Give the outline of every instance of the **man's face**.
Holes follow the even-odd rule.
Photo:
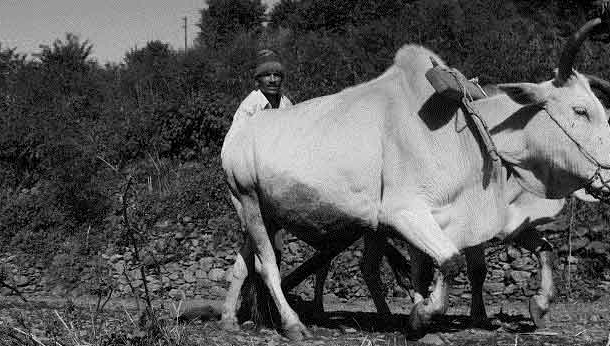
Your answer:
[[[259,89],[265,94],[275,95],[280,93],[281,87],[283,81],[283,77],[281,73],[277,72],[270,72],[260,75],[257,79]]]

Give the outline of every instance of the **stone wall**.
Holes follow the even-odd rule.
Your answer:
[[[231,229],[237,229],[237,223],[229,217],[214,218],[203,224],[188,217],[184,217],[177,221],[167,220],[156,225],[149,244],[142,250],[140,263],[145,265],[149,290],[155,297],[179,299],[183,297],[191,298],[221,299],[225,294],[235,254],[241,241],[229,241],[219,233]],[[24,295],[38,294],[67,295],[96,294],[102,286],[113,285],[114,291],[113,296],[133,296],[133,290],[142,292],[143,288],[139,267],[135,262],[132,248],[110,248],[100,256],[104,274],[90,270],[81,271],[78,282],[70,284],[57,275],[57,271],[41,266],[24,266],[16,255],[5,255],[0,258],[0,266],[6,283],[18,288]],[[533,295],[539,286],[536,256],[526,251],[494,242],[487,250],[488,275],[484,288],[489,297],[500,299],[511,297],[525,297]],[[573,287],[582,288],[581,273],[586,272],[592,257],[607,256],[609,245],[593,239],[592,235],[603,230],[586,230],[574,232],[571,251],[566,244],[557,248],[555,279],[560,289],[566,289],[566,280],[569,275]],[[325,293],[347,299],[370,296],[361,276],[358,264],[362,254],[362,243],[358,242],[333,261],[333,269],[326,282]],[[286,272],[296,267],[314,252],[298,240],[288,237],[285,242],[281,271]],[[382,278],[389,296],[405,297],[411,294],[396,285],[388,266],[384,263]],[[451,289],[452,295],[468,298],[470,293],[465,272],[456,277]],[[313,295],[313,281],[311,277],[296,289],[296,293],[308,299]],[[595,288],[609,289],[610,285],[610,269],[598,273]],[[565,244],[564,234],[557,232],[550,234],[552,243]],[[0,291],[3,296],[15,294],[4,286]],[[396,244],[398,248],[405,249],[400,244]]]

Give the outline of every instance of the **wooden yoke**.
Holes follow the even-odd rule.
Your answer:
[[[487,95],[479,85],[476,80],[468,80],[459,70],[445,66],[442,66],[431,57],[433,67],[426,72],[426,77],[438,94],[461,103],[464,107],[465,115],[472,118],[483,141],[483,145],[493,161],[499,162],[500,159],[486,124],[473,107],[472,102],[487,97]],[[497,175],[498,171],[493,172],[498,168],[491,164],[490,169],[493,175]],[[458,126],[459,130],[466,127],[464,122],[463,126]]]
[[[432,61],[433,67],[426,72],[426,77],[439,95],[461,102],[465,100],[472,101],[487,97],[487,96],[481,87],[475,82],[468,80],[461,72],[456,69],[439,65],[433,58]]]

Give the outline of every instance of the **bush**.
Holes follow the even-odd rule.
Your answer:
[[[16,250],[23,251],[29,254],[34,254],[48,259],[55,251],[66,235],[74,225],[73,220],[60,208],[54,197],[54,193],[35,188],[30,190],[23,190],[15,194],[2,208],[0,215],[0,234],[2,238],[2,250],[8,252]]]
[[[146,225],[151,226],[156,222],[166,219],[174,219],[187,216],[205,223],[211,218],[228,214],[232,212],[228,197],[224,176],[217,157],[212,157],[202,162],[182,165],[165,161],[160,166],[169,165],[170,167],[164,169],[166,178],[161,178],[170,180],[164,191],[158,188],[147,189],[141,183],[136,198],[136,204],[135,218],[146,222]],[[157,170],[152,167],[141,166],[138,170],[138,181],[143,182]]]

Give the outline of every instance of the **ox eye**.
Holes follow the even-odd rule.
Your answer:
[[[574,112],[578,115],[582,117],[587,117],[588,119],[588,113],[586,108],[584,107],[578,106],[574,106],[576,107],[573,107]]]

